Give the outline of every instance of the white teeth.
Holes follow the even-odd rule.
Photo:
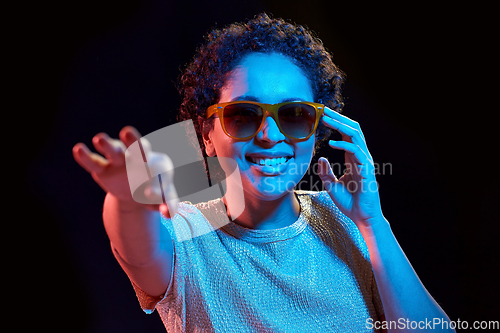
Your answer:
[[[264,165],[269,166],[273,166],[285,163],[287,162],[289,158],[283,157],[279,158],[266,159],[258,158],[260,159],[250,158],[250,159],[253,163],[258,164],[263,166]]]

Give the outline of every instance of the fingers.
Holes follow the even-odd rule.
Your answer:
[[[373,163],[370,157],[366,155],[365,151],[360,147],[356,144],[345,141],[339,141],[329,140],[329,146],[335,149],[343,150],[347,153],[350,153],[353,159],[353,162],[358,165],[362,165],[368,163],[373,164]]]
[[[166,218],[171,218],[170,212],[167,204],[163,204],[159,205],[159,210],[162,215]]]
[[[347,136],[350,140],[349,141],[357,145],[362,146],[366,146],[364,138],[358,130],[344,123],[339,120],[327,116],[323,117],[323,121],[327,126],[340,132],[343,136]]]
[[[167,202],[167,204],[160,204],[158,209],[162,215],[166,218],[170,218],[174,217],[177,212],[177,207],[178,199],[175,203]]]
[[[126,148],[130,147],[130,145],[131,145],[138,140],[140,144],[141,148],[146,156],[151,152],[152,152],[151,143],[144,137],[142,137],[140,133],[134,127],[130,126],[126,126],[120,131],[119,136],[120,140],[125,144]]]
[[[177,213],[179,200],[178,197],[177,192],[173,183],[164,190],[165,202],[167,203],[160,206],[160,210],[161,212],[162,206],[167,206],[168,210],[168,214],[163,214],[167,217],[172,217]]]
[[[325,107],[324,115],[325,115],[330,118],[333,119],[342,124],[344,124],[353,129],[356,130],[364,142],[365,138],[364,135],[361,130],[359,123],[339,113],[334,111],[331,109],[327,107]]]
[[[332,170],[328,160],[324,157],[320,157],[318,161],[319,163],[319,168],[318,173],[319,171],[319,176],[323,178],[331,178],[331,180],[336,181],[337,181],[337,179]]]
[[[98,174],[111,163],[115,165],[120,166],[124,164],[124,152],[126,148],[141,137],[139,132],[133,126],[125,126],[120,132],[120,140],[111,139],[106,133],[98,133],[92,140],[94,146],[97,151],[106,157],[101,156],[90,151],[88,147],[85,144],[81,143],[76,144],[73,148],[73,155],[78,164],[88,172]],[[146,148],[149,148],[149,142],[144,142]],[[144,139],[140,141],[148,141]]]
[[[163,204],[146,204],[147,208],[153,210],[159,210],[162,215],[167,218],[171,218],[177,213],[179,200],[174,184],[166,182],[167,175],[163,174],[164,178],[162,175],[158,175],[145,189],[144,194],[147,199],[151,202],[159,202],[163,201]]]
[[[105,133],[98,133],[92,140],[92,141],[96,150],[106,157],[112,165],[120,166],[124,164],[125,160],[124,153],[126,148],[123,142],[119,140],[112,139]]]
[[[325,125],[340,132],[345,140],[347,135],[349,141],[359,147],[368,158],[370,160],[372,160],[371,154],[369,153],[364,136],[362,132],[358,123],[327,108],[325,108],[325,116],[323,117],[323,121]]]
[[[82,143],[77,143],[73,148],[73,155],[78,164],[88,172],[90,173],[94,173],[98,174],[102,172],[110,163],[103,157],[97,154],[91,152],[86,145]]]
[[[134,127],[130,126],[126,126],[120,131],[119,136],[120,140],[124,143],[127,148],[133,143],[141,138],[140,134]]]
[[[318,172],[319,176],[323,182],[327,191],[331,188],[331,186],[337,182],[339,181],[333,172],[329,163],[327,159],[323,157],[322,157],[318,160],[319,164],[319,168]]]

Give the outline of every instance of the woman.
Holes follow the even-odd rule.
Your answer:
[[[263,14],[244,24],[234,24],[222,30],[214,30],[181,77],[180,88],[183,99],[178,120],[193,119],[205,157],[230,158],[236,162],[241,175],[244,209],[238,216],[230,216],[238,189],[229,186],[224,198],[196,205],[185,202],[170,207],[139,204],[132,199],[126,176],[124,150],[141,137],[134,128],[126,127],[120,133],[120,140],[114,140],[102,132],[93,138],[94,147],[106,158],[92,152],[80,142],[72,149],[76,160],[107,193],[104,205],[103,219],[115,256],[130,279],[145,312],[158,310],[167,330],[172,332],[355,332],[417,328],[421,331],[430,328],[422,323],[449,321],[446,315],[424,288],[398,244],[381,209],[374,172],[374,165],[359,124],[339,113],[343,104],[340,89],[343,77],[320,41],[306,29]],[[337,180],[326,158],[319,158],[319,174],[327,191],[317,192],[292,190],[304,175],[316,149],[327,140],[332,130],[342,133],[342,141],[329,141],[330,148],[344,150],[347,173]],[[199,237],[180,237],[195,225],[224,225]],[[174,190],[167,193],[167,200],[176,201]]]

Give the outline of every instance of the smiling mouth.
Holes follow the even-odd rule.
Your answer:
[[[287,163],[291,158],[292,160],[292,156],[273,158],[261,158],[248,156],[247,155],[246,160],[254,164],[256,164],[262,166],[276,166]]]

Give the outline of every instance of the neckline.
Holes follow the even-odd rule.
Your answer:
[[[228,223],[220,228],[223,232],[235,238],[254,243],[268,243],[287,240],[296,236],[306,229],[307,224],[307,220],[304,215],[304,205],[308,204],[304,200],[303,196],[295,192],[299,201],[300,207],[299,215],[296,221],[290,225],[282,228],[262,230],[256,229],[252,229],[241,226],[229,220],[226,214],[225,206],[221,198],[217,200],[217,205],[219,205],[221,209],[216,209],[218,217],[228,220]]]

